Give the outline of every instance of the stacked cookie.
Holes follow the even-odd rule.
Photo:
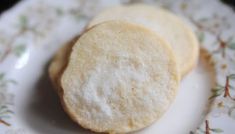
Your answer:
[[[85,128],[98,132],[115,133],[125,133],[138,130],[150,125],[164,114],[175,97],[179,83],[181,77],[185,75],[196,65],[198,56],[198,44],[195,36],[191,29],[180,19],[176,16],[161,8],[155,8],[145,5],[132,5],[130,6],[120,6],[111,8],[102,12],[97,16],[88,24],[87,29],[80,37],[76,38],[59,50],[51,64],[49,70],[50,76],[63,105],[64,109],[73,120]]]

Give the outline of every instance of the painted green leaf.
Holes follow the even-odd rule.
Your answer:
[[[182,10],[186,10],[188,8],[188,4],[184,2],[182,3],[181,3],[180,7]]]
[[[200,18],[199,20],[200,22],[204,22],[208,20],[208,18]]]
[[[235,79],[235,74],[232,74],[228,76],[230,79]]]
[[[219,128],[215,128],[213,129],[209,129],[213,132],[218,133],[222,133],[223,131],[223,130]]]
[[[230,42],[228,46],[229,48],[235,50],[235,41],[231,42]]]
[[[211,89],[212,94],[214,94],[208,99],[213,99],[215,97],[219,96],[224,90],[223,91],[224,87],[220,85],[217,85],[217,86]]]
[[[15,46],[13,49],[14,54],[18,57],[19,57],[25,52],[26,48],[26,46],[24,45],[17,45],[19,46]]]
[[[25,15],[21,15],[19,18],[19,22],[22,29],[26,28],[28,24],[28,19]]]
[[[213,92],[217,92],[221,90],[223,90],[223,88],[219,87],[215,88],[212,88],[211,91]]]
[[[14,80],[8,80],[5,82],[10,83],[16,85],[18,83]]]
[[[58,16],[64,15],[63,14],[63,10],[60,8],[56,8],[56,10],[55,10]]]
[[[9,107],[6,105],[1,105],[0,107],[0,111],[4,109],[7,109]]]
[[[230,89],[235,90],[235,86],[234,88],[232,85],[229,85],[229,87]]]
[[[203,134],[206,132],[201,128],[199,128],[198,131],[199,132]]]
[[[8,109],[5,110],[0,112],[0,115],[11,114],[15,113],[14,112]]]
[[[224,89],[224,86],[222,86],[218,84],[212,89]]]
[[[86,18],[86,16],[81,14],[77,14],[79,15],[75,15],[75,18],[78,20],[82,20]]]
[[[235,107],[231,107],[228,112],[228,115],[231,117],[235,118],[234,115],[235,111]]]
[[[87,16],[83,14],[79,11],[75,10],[70,10],[69,12],[75,19],[81,21],[79,20],[83,20],[87,18]]]
[[[2,115],[1,117],[0,115],[0,119],[8,119],[12,116],[8,115]]]
[[[205,34],[202,32],[197,32],[197,36],[200,43],[202,43],[203,42],[205,38]]]
[[[209,100],[213,99],[218,96],[220,96],[220,94],[217,93],[213,94],[210,98],[209,96]]]
[[[223,91],[224,93],[224,90],[220,90],[216,93],[221,94]]]
[[[0,81],[4,79],[5,74],[4,73],[0,73]]]

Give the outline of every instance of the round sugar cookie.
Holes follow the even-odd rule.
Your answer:
[[[154,8],[154,7],[142,4],[135,4],[137,5],[123,6],[119,6],[110,8],[102,12],[95,17],[91,21],[88,25],[88,28],[105,21],[112,20],[122,20],[142,25],[156,32],[160,36],[168,42],[172,48],[174,53],[175,53],[181,75],[182,76],[186,75],[197,63],[199,52],[199,47],[197,39],[194,33],[191,28],[184,23],[180,18],[173,14],[161,8]]]
[[[85,128],[98,132],[115,133],[125,133],[141,129],[151,124],[162,116],[172,102],[175,97],[179,83],[179,74],[176,61],[172,51],[168,44],[153,32],[141,26],[126,22],[118,21],[109,21],[95,26],[83,34],[74,45],[69,59],[68,64],[61,77],[61,84],[63,92],[61,92],[60,97],[65,110],[73,120]]]

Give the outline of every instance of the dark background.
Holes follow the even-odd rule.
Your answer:
[[[220,0],[223,2],[231,6],[235,12],[235,0]]]
[[[13,6],[15,4],[21,0],[0,0],[0,13],[1,13],[6,10]]]
[[[16,3],[20,1],[21,0],[0,0],[0,14],[4,11],[10,8],[16,4]],[[231,6],[231,8],[232,6],[235,12],[235,0],[220,0],[227,4]],[[207,4],[206,1],[207,0],[205,0],[205,4]]]

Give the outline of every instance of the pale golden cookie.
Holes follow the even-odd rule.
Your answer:
[[[85,128],[98,132],[117,133],[125,133],[141,129],[150,125],[164,114],[175,97],[179,82],[179,74],[176,61],[172,51],[168,44],[153,32],[142,26],[120,21],[110,21],[95,26],[83,34],[74,45],[69,59],[68,64],[61,77],[62,94],[59,95],[65,110],[73,120]]]
[[[55,87],[56,92],[60,92],[61,88],[60,83],[60,77],[67,64],[73,44],[75,43],[78,38],[79,37],[76,37],[70,41],[60,48],[53,58],[51,63],[49,67],[49,75],[54,87]]]
[[[177,62],[178,62],[181,75],[182,76],[186,75],[197,63],[199,52],[199,47],[197,39],[195,35],[189,26],[183,22],[180,18],[173,14],[161,8],[156,8],[142,4],[136,4],[138,5],[123,6],[119,6],[107,9],[99,14],[88,24],[88,28],[97,24],[110,20],[122,20],[142,25],[154,31],[170,44],[176,56]]]

